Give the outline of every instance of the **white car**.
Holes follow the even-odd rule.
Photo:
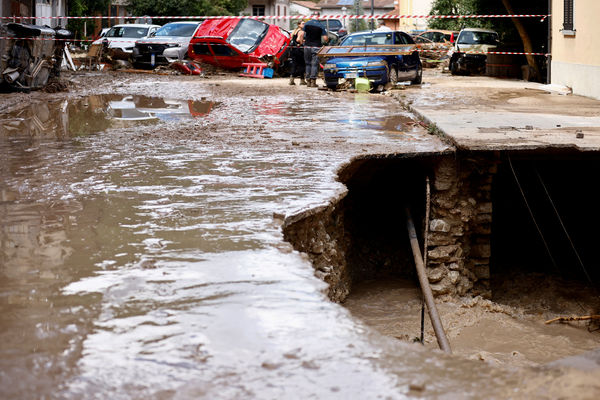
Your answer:
[[[129,59],[132,53],[136,41],[142,39],[149,38],[161,27],[160,25],[144,24],[122,24],[111,27],[104,36],[96,40],[91,44],[102,44],[110,56],[114,59]]]
[[[466,28],[461,30],[452,50],[447,54],[450,58],[449,69],[453,75],[459,74],[482,73],[485,71],[486,61],[486,52],[494,51],[500,43],[498,33],[490,29],[476,28]]]

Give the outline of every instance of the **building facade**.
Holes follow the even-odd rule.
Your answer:
[[[241,15],[262,16],[274,16],[285,17],[290,15],[290,0],[248,0],[248,4],[245,10],[242,11]],[[265,22],[277,25],[285,29],[289,29],[289,20],[284,18],[280,19],[264,19]]]
[[[431,11],[433,0],[394,0],[394,10],[387,15],[429,15]],[[384,24],[394,30],[401,30],[407,32],[414,32],[427,30],[428,20],[423,18],[401,18],[403,19],[389,20]]]
[[[597,20],[600,13],[600,0],[552,0],[551,21],[552,42],[551,47],[551,83],[567,86],[576,94],[600,99],[600,53],[598,49],[600,33],[600,25]]]
[[[52,27],[61,26],[65,26],[67,22],[66,19],[59,19],[54,17],[66,16],[67,6],[67,0],[27,0],[23,1],[11,0],[0,0],[0,15],[3,17],[13,17],[15,21],[24,22],[39,25],[47,25]],[[33,19],[27,19],[22,17],[38,17]],[[3,22],[8,20],[3,19]]]

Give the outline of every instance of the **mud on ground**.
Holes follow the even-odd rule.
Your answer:
[[[493,300],[444,298],[438,299],[442,319],[455,354],[460,356],[498,364],[525,366],[544,364],[550,361],[596,348],[600,343],[600,333],[597,326],[588,322],[557,323],[545,326],[544,321],[558,316],[585,315],[600,309],[599,297],[585,287],[545,276],[515,276],[498,284]],[[420,335],[420,294],[413,282],[400,280],[356,283],[344,304],[355,316],[385,335],[411,342]],[[13,93],[0,96],[0,112],[7,112],[34,102],[75,98],[97,93],[110,93],[134,82],[147,85],[140,92],[146,92],[156,77],[151,75],[142,76],[125,72],[97,73],[64,73],[58,92],[38,91],[30,93]],[[248,81],[244,86],[230,85],[226,81],[237,78],[233,75],[223,74],[203,78],[184,76],[160,76],[161,82],[195,82],[199,79],[206,79],[206,83],[227,96],[235,96],[247,92],[249,84],[259,88],[261,95],[278,94],[287,86],[287,81],[282,79]],[[425,345],[432,348],[438,347],[430,323],[425,324]],[[181,98],[194,97],[194,93],[181,93]],[[333,97],[349,95],[345,93],[336,93]]]

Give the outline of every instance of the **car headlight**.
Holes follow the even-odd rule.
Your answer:
[[[370,61],[372,62],[368,62],[367,65],[368,67],[381,66],[387,66],[387,62],[385,61]]]
[[[177,43],[170,43],[166,45],[169,48],[177,47],[181,47],[181,44]]]
[[[325,69],[336,69],[337,67],[337,65],[335,64],[326,64],[322,67]]]

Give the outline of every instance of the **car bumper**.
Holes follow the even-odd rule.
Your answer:
[[[372,67],[362,67],[358,68],[354,67],[344,67],[332,69],[324,69],[324,76],[326,81],[330,81],[337,80],[342,78],[347,79],[353,79],[360,77],[369,79],[374,86],[387,83],[388,79],[388,69],[384,66],[376,66]]]

